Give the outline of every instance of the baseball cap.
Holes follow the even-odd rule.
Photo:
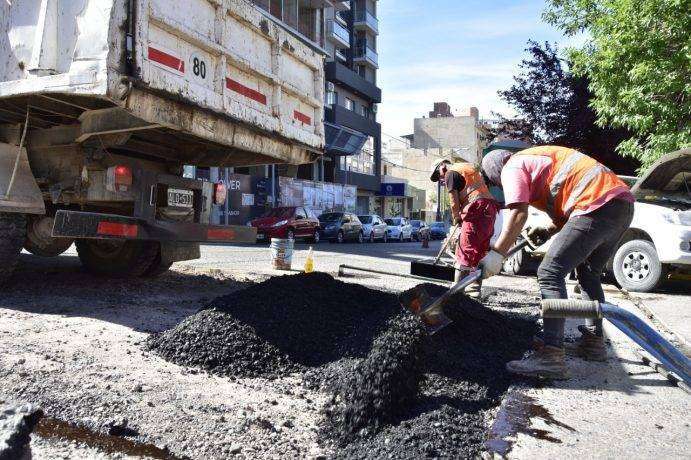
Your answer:
[[[439,179],[439,168],[443,163],[447,163],[450,164],[450,161],[447,159],[439,159],[434,162],[431,169],[431,173],[430,180],[433,182],[437,182]]]

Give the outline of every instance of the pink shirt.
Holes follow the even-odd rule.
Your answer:
[[[550,158],[537,155],[521,155],[511,157],[502,170],[501,179],[506,205],[529,203],[539,200],[542,192],[545,188],[545,184],[551,172],[552,162]],[[611,190],[597,201],[592,203],[586,210],[575,210],[569,217],[591,213],[608,202],[616,198],[633,203],[635,199],[627,186]]]

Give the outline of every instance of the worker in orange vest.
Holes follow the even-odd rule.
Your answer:
[[[477,267],[480,261],[488,252],[490,248],[490,240],[494,232],[494,225],[500,206],[490,193],[483,179],[479,168],[467,162],[452,163],[446,159],[441,159],[433,162],[430,180],[442,182],[449,194],[453,223],[461,228],[455,234],[458,239],[455,256],[456,262],[456,280],[459,280]],[[481,281],[466,288],[466,294],[472,297],[480,297]]]
[[[565,277],[575,269],[583,298],[603,302],[604,294],[601,283],[603,269],[616,248],[619,240],[632,221],[634,198],[627,185],[610,170],[592,158],[573,149],[555,146],[540,146],[514,153],[504,150],[491,151],[483,160],[483,172],[488,181],[502,188],[509,213],[502,232],[491,251],[480,263],[485,278],[500,272],[505,255],[522,231],[527,219],[529,205],[546,212],[553,220],[552,227],[529,229],[528,239],[541,240],[556,234],[537,272],[542,299],[567,299]],[[605,361],[607,356],[602,330],[602,320],[590,320],[580,327],[581,337],[565,350],[564,343],[564,320],[545,318],[542,343],[532,355],[522,360],[508,362],[507,369],[512,373],[541,378],[566,379],[569,375],[565,362],[565,353],[596,361]]]

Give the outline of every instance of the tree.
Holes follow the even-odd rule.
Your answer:
[[[638,165],[635,161],[623,158],[616,153],[616,146],[630,135],[625,130],[597,126],[596,121],[596,114],[589,105],[592,95],[588,89],[588,78],[575,76],[571,73],[568,63],[559,56],[559,48],[549,43],[542,45],[530,40],[526,51],[530,56],[519,65],[520,73],[514,77],[514,83],[508,90],[500,91],[499,95],[519,112],[520,118],[511,120],[503,119],[500,123],[502,133],[510,137],[527,139],[537,144],[553,144],[576,148],[594,157],[619,173],[632,174]]]
[[[592,38],[583,48],[571,50],[570,55],[576,75],[589,77],[589,88],[594,95],[591,105],[596,111],[600,126],[610,125],[628,129],[634,136],[620,143],[617,150],[622,154],[639,160],[646,168],[664,153],[691,146],[691,31],[691,4],[688,0],[549,0],[544,18],[570,35],[585,32]]]

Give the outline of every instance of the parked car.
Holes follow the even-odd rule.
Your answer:
[[[248,226],[257,227],[257,241],[266,241],[272,238],[305,239],[314,243],[318,243],[321,237],[319,220],[313,215],[311,211],[303,207],[278,207],[270,210],[263,216],[249,222]]]
[[[320,214],[319,219],[322,231],[322,237],[329,240],[332,243],[342,243],[347,240],[356,241],[361,244],[364,240],[364,235],[363,226],[358,217],[354,214],[341,212],[335,212],[331,213]]]
[[[364,239],[372,243],[376,240],[381,240],[384,242],[388,241],[387,225],[381,217],[377,215],[360,215],[358,217],[363,226]]]
[[[408,241],[412,240],[412,227],[407,219],[400,217],[385,219],[385,223],[387,224],[387,232],[389,240],[396,240],[400,242],[406,240]]]
[[[423,221],[419,220],[411,220],[412,232],[412,239],[416,241],[420,241],[425,235],[429,236],[430,232],[429,226]]]
[[[623,236],[606,270],[607,274],[612,275],[621,286],[630,291],[647,292],[654,290],[672,273],[691,273],[691,149],[685,149],[662,157],[633,185],[632,190],[636,198],[633,221]],[[510,273],[521,274],[533,271],[549,247],[551,240],[532,252],[521,252],[508,259],[503,268]],[[548,224],[550,220],[546,214],[531,207],[526,227]],[[630,183],[632,178],[622,177],[625,182]]]
[[[430,224],[429,228],[430,234],[430,238],[433,240],[445,239],[449,230],[449,225],[445,222],[441,222],[437,221]]]

